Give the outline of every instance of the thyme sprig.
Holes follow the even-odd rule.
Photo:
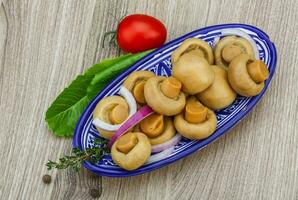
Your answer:
[[[73,148],[72,151],[72,155],[66,155],[60,158],[58,162],[55,162],[49,159],[46,165],[49,171],[55,168],[58,169],[65,169],[69,167],[73,168],[77,173],[80,169],[83,161],[88,161],[92,163],[93,164],[95,164],[102,159],[105,154],[109,153],[109,149],[107,145],[107,141],[102,139],[96,138],[93,143],[93,147],[82,150],[78,148]]]

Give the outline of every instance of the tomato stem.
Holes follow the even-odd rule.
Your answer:
[[[105,42],[107,37],[111,35],[111,37],[109,41],[109,44],[110,46],[113,45],[117,46],[117,30],[115,30],[107,32],[104,35],[102,42],[102,48],[106,47],[105,46]],[[115,16],[112,12],[108,11],[108,14],[114,18],[117,22],[117,28],[118,30],[118,27],[120,23],[123,19],[124,18],[126,17],[126,14],[119,19]]]
[[[112,44],[116,45],[116,41],[117,31],[113,30],[115,31],[110,31],[105,33],[102,41],[102,48],[106,47],[105,46],[105,42],[107,38],[107,37],[111,35],[111,40],[110,38],[109,44],[112,45]]]

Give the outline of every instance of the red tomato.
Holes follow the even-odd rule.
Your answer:
[[[117,32],[117,41],[119,46],[123,51],[133,53],[144,51],[155,48],[157,48],[163,45],[166,39],[167,31],[165,27],[162,22],[155,18],[147,15],[139,14],[134,14],[126,17],[121,21],[118,27]]]

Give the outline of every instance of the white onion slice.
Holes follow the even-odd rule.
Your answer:
[[[119,94],[124,97],[129,107],[129,116],[128,118],[134,114],[137,110],[137,104],[133,96],[129,90],[123,86],[121,86],[120,89]],[[98,118],[95,118],[92,123],[97,127],[107,131],[115,131],[119,129],[125,122],[125,120],[123,123],[115,125],[110,124],[103,121]]]
[[[162,160],[166,158],[170,155],[171,155],[175,147],[173,146],[161,152],[150,156],[146,163],[147,164],[156,162]]]
[[[167,141],[161,144],[156,145],[152,146],[152,153],[155,153],[163,151],[167,149],[176,145],[181,139],[182,138],[180,134],[178,132],[174,137]]]
[[[238,29],[223,29],[221,32],[221,36],[236,35],[244,38],[249,41],[250,44],[252,45],[256,59],[260,59],[259,55],[259,51],[256,43],[250,35],[243,31]],[[219,36],[216,36],[213,41],[213,46],[215,46],[218,42],[220,38]]]
[[[128,119],[126,120],[124,124],[122,124],[120,128],[117,131],[112,137],[108,144],[109,147],[111,148],[114,142],[120,137],[124,134],[131,128],[137,124],[145,118],[155,112],[147,105],[141,108]]]
[[[108,131],[115,131],[120,128],[121,124],[114,125],[110,124],[107,123],[103,121],[98,118],[95,118],[92,122],[94,126],[96,126],[98,128]]]
[[[129,113],[129,117],[133,115],[135,112],[136,114],[137,108],[137,104],[135,99],[131,92],[126,88],[126,87],[122,86],[120,88],[119,94],[125,98],[129,107],[130,112]]]

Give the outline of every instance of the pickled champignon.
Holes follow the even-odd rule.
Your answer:
[[[160,76],[156,76],[148,79],[144,87],[144,93],[147,104],[156,112],[163,115],[170,116],[176,115],[182,111],[185,105],[185,96],[183,92],[181,90],[181,82],[177,80],[177,79],[173,77],[168,77],[170,78]]]
[[[212,49],[207,42],[204,41],[196,38],[191,38],[187,39],[172,53],[171,60],[174,65],[178,60],[179,60],[181,56],[187,53],[188,53],[201,57],[205,58],[208,62],[209,64],[213,64],[214,62],[214,58],[213,54]]]
[[[189,139],[203,139],[209,137],[216,129],[217,121],[215,113],[211,110],[201,104],[196,98],[197,97],[191,96],[187,101],[184,113],[180,113],[179,115],[175,116],[174,123],[176,130],[183,136]]]
[[[144,134],[140,132],[129,132],[119,138],[113,145],[111,150],[112,160],[118,165],[122,168],[128,170],[133,170],[138,168],[144,164],[150,156],[151,154],[151,145],[149,140],[147,136]]]
[[[230,62],[237,56],[241,54],[248,54],[252,57],[254,58],[254,51],[252,45],[245,39],[241,37],[233,36],[227,36],[223,38],[216,44],[214,51],[216,65],[222,67],[227,68]]]
[[[265,85],[264,81],[269,78],[269,72],[267,68],[265,63],[259,60],[254,60],[250,55],[246,54],[242,54],[233,59],[229,66],[228,71],[228,79],[230,84],[235,91],[239,94],[243,96],[249,97],[250,96],[254,96],[260,93],[263,89]]]
[[[129,109],[128,105],[126,101],[123,97],[117,96],[110,96],[101,100],[96,106],[93,112],[93,119],[97,118],[107,123],[112,124],[120,124],[126,120],[129,115]],[[114,132],[104,130],[96,127],[99,132],[104,138],[109,139],[114,135]]]
[[[177,62],[173,64],[173,76],[178,79],[182,83],[183,87],[183,91],[187,93],[192,95],[203,91],[211,85],[214,80],[214,73],[208,62],[203,57],[199,57],[194,55],[190,53],[186,53],[180,57]]]
[[[215,65],[211,66],[215,74],[215,78],[213,83],[212,84],[212,85],[202,92],[198,94],[197,95],[197,96],[201,103],[202,103],[206,106],[214,110],[222,109],[232,104],[235,99],[237,95],[234,90],[230,86],[228,81],[227,72],[224,68]]]
[[[133,95],[138,103],[141,104],[145,104],[146,102],[144,96],[144,86],[146,81],[151,77],[155,76],[156,75],[152,72],[148,71],[134,71],[136,72],[132,72],[125,80],[123,84]]]
[[[151,145],[155,145],[163,143],[169,140],[174,136],[176,132],[172,119],[169,117],[164,117],[163,115],[156,113],[155,113],[141,121],[140,126],[139,126],[141,131],[147,135],[150,141]]]

